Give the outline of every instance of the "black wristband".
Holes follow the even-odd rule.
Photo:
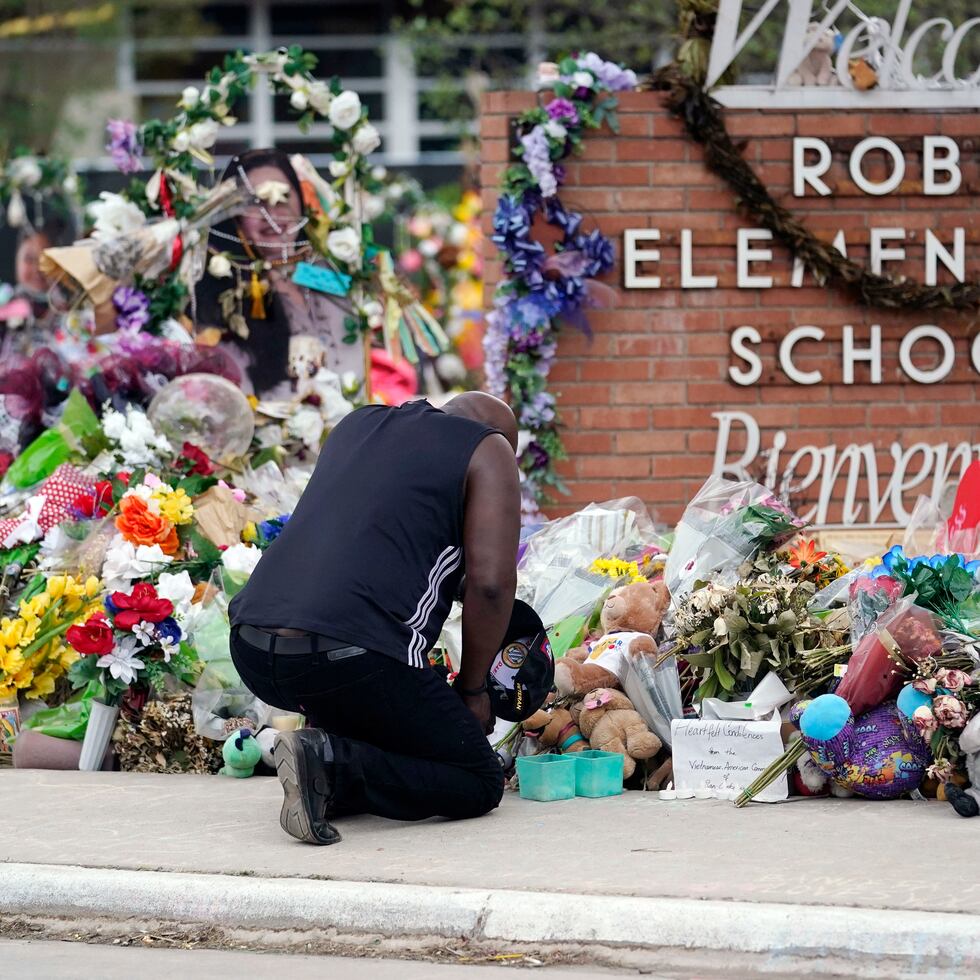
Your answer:
[[[453,688],[460,695],[468,697],[475,697],[487,692],[487,685],[485,681],[478,689],[466,689],[454,683]]]

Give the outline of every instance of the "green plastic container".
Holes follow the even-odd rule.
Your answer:
[[[516,761],[519,784],[519,791],[522,798],[545,802],[575,798],[576,767],[573,757],[551,754],[535,756],[519,756]]]
[[[621,754],[594,750],[586,750],[568,757],[574,760],[576,769],[575,790],[577,796],[595,798],[619,795],[623,793],[624,758]]]

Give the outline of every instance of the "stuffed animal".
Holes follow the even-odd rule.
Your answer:
[[[814,45],[795,71],[789,75],[788,84],[795,86],[831,86],[839,83],[834,72],[832,56],[836,46],[836,33],[829,29],[822,31],[818,22],[813,22],[808,25],[804,47],[815,41]]]
[[[644,581],[617,588],[605,599],[600,616],[600,621],[605,634],[592,648],[580,647],[570,651],[555,664],[555,684],[560,694],[580,697],[598,688],[619,688],[626,675],[628,657],[655,653],[657,648],[654,638],[671,600],[666,586],[661,580],[654,583]]]
[[[980,714],[976,714],[966,725],[959,737],[959,747],[966,754],[967,770],[971,786],[964,790],[950,781],[944,785],[945,796],[960,816],[973,817],[980,815]]]
[[[791,719],[799,725],[803,741],[817,765],[838,784],[860,796],[872,799],[895,799],[919,787],[931,758],[929,747],[911,721],[917,694],[910,685],[900,694],[898,702],[889,701],[874,707],[855,719],[847,702],[835,694],[825,694],[811,701],[800,702],[791,712]]]
[[[237,778],[246,778],[253,775],[254,769],[262,757],[262,750],[259,744],[248,728],[241,728],[226,740],[222,749],[222,755],[226,765],[219,770],[220,774]]]
[[[621,753],[624,757],[624,779],[628,779],[635,771],[636,761],[650,759],[660,751],[663,743],[648,727],[627,696],[621,691],[608,688],[600,688],[589,693],[573,710],[578,712],[578,725],[594,750]]]
[[[542,749],[554,748],[560,753],[574,753],[584,751],[590,747],[569,710],[562,707],[540,709],[522,723],[525,733],[536,738]]]

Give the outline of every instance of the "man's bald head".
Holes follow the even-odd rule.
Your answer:
[[[516,452],[517,446],[517,423],[511,408],[503,401],[487,393],[472,390],[456,396],[442,407],[447,414],[469,418],[499,430],[507,439]]]

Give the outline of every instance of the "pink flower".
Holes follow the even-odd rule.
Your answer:
[[[403,271],[409,274],[415,273],[421,269],[423,262],[421,254],[416,249],[410,249],[403,253],[399,259],[399,264]]]
[[[918,732],[924,738],[929,738],[938,728],[937,720],[932,711],[928,706],[921,706],[914,711],[912,718]]]
[[[917,691],[928,694],[934,694],[937,686],[937,680],[934,676],[927,678],[917,678],[913,683],[913,688]]]
[[[962,728],[966,725],[968,714],[965,704],[957,698],[950,695],[940,695],[933,700],[933,710],[939,723],[948,728]]]
[[[949,691],[955,693],[972,684],[972,679],[969,674],[961,670],[955,669],[941,669],[937,672],[936,679],[939,685]]]

